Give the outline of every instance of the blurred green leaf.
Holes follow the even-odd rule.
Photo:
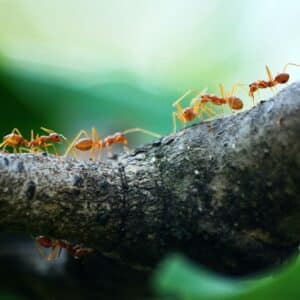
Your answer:
[[[154,279],[154,287],[159,295],[167,295],[174,296],[178,299],[187,300],[201,299],[206,300],[274,300],[296,300],[300,299],[300,290],[299,286],[300,272],[300,263],[299,259],[295,262],[286,266],[282,270],[277,270],[271,274],[265,274],[265,276],[254,277],[246,280],[235,280],[229,279],[215,275],[194,265],[190,262],[180,256],[172,256],[162,263],[155,274]]]
[[[15,294],[4,292],[0,292],[0,300],[20,300],[24,298],[17,297]]]

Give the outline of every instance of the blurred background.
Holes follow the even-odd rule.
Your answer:
[[[266,0],[233,1],[157,0],[149,1],[127,0],[98,1],[94,0],[61,1],[57,0],[0,0],[0,131],[4,136],[17,126],[28,139],[31,127],[37,131],[41,125],[50,128],[71,138],[81,129],[89,130],[94,125],[102,136],[133,127],[141,127],[163,134],[169,134],[172,130],[172,103],[188,88],[202,89],[207,87],[209,92],[218,94],[218,85],[221,81],[228,90],[236,82],[248,84],[253,81],[266,78],[264,65],[268,64],[275,75],[288,62],[300,63],[300,36],[298,32],[300,27],[300,3],[293,0],[277,2]],[[1,257],[26,255],[23,264],[28,260],[28,270],[39,270],[29,264],[32,256],[37,256],[31,237],[23,237],[15,239],[10,235],[2,236]],[[18,296],[42,299],[60,299],[58,293],[36,293],[29,282]],[[242,88],[238,93],[245,103],[245,109],[251,108],[251,101]],[[300,79],[300,68],[290,67],[291,82]],[[132,143],[136,145],[153,139],[137,133]],[[59,271],[51,265],[45,275],[55,277]],[[260,99],[264,99],[273,94],[267,91],[260,94]],[[23,249],[16,245],[16,240],[22,241]],[[12,261],[5,273],[1,270],[3,277],[12,267]],[[2,285],[5,292],[7,281],[3,281]],[[39,264],[46,264],[38,257]]]

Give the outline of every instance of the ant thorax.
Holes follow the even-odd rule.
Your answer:
[[[109,136],[106,137],[103,141],[104,146],[110,146],[117,143],[123,144],[127,144],[127,139],[124,135],[124,134],[118,132],[113,135]]]
[[[184,109],[183,112],[183,116],[186,121],[190,121],[194,119],[196,116],[196,115],[192,107],[188,107]]]

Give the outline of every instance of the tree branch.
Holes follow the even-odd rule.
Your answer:
[[[41,234],[77,242],[82,242],[108,256],[139,267],[151,267],[165,254],[171,251],[182,251],[198,261],[214,269],[237,274],[245,274],[278,263],[297,248],[300,238],[300,117],[300,82],[291,85],[267,102],[261,103],[251,110],[222,119],[199,123],[176,134],[164,137],[149,145],[135,149],[132,153],[120,155],[117,159],[104,162],[78,161],[72,159],[30,154],[0,154],[0,231],[19,231],[37,235]]]

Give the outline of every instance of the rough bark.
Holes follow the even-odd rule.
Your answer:
[[[78,161],[68,158],[57,158],[51,155],[15,154],[0,154],[0,231],[19,231],[33,235],[41,234],[83,243],[96,249],[101,253],[137,267],[150,268],[169,251],[181,251],[205,265],[214,269],[236,274],[246,274],[278,263],[297,248],[300,238],[300,151],[300,82],[291,85],[266,102],[258,104],[255,108],[226,118],[200,123],[179,132],[162,138],[153,143],[136,149],[129,153],[104,162]]]

